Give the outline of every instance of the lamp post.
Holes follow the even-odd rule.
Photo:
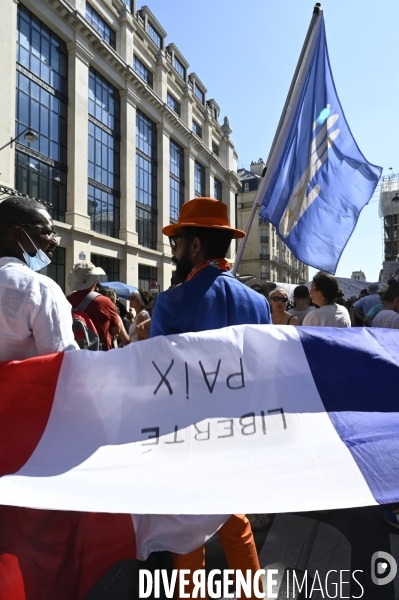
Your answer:
[[[32,129],[28,127],[15,137],[10,139],[11,140],[1,147],[0,146],[0,151],[7,147],[7,146],[11,146],[12,147],[13,142],[23,135],[25,140],[29,143],[33,143],[37,141],[38,140],[38,136]]]

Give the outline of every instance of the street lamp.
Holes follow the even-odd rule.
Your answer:
[[[13,142],[17,140],[19,137],[23,135],[25,140],[29,143],[33,143],[37,141],[38,140],[38,136],[32,129],[28,127],[19,134],[14,138],[11,138],[11,140],[0,148],[0,151],[7,147],[8,146],[12,146]]]

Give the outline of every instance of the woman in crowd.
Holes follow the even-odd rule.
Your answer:
[[[320,307],[319,308],[307,314],[302,322],[303,326],[346,327],[351,327],[351,322],[348,310],[344,306],[334,303],[339,291],[339,287],[337,279],[328,273],[319,271],[314,277],[311,285],[310,294],[313,303]]]
[[[130,298],[130,307],[134,309],[136,315],[134,320],[130,327],[129,331],[131,342],[135,342],[140,341],[149,337],[149,329],[141,327],[140,326],[143,322],[148,320],[150,317],[149,309],[153,307],[153,297],[149,292],[143,289],[132,291]]]
[[[399,282],[394,279],[390,279],[387,283],[388,286],[381,298],[383,305],[383,309],[374,318],[372,322],[372,327],[386,328],[399,329]]]
[[[287,292],[282,288],[275,287],[269,294],[269,299],[272,311],[272,321],[274,325],[299,325],[299,321],[297,316],[291,315],[286,309],[287,304],[289,300]]]

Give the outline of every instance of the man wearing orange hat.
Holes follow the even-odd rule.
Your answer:
[[[225,257],[232,240],[246,236],[243,231],[230,227],[228,219],[227,206],[219,201],[208,198],[197,198],[184,204],[181,210],[178,222],[164,227],[162,232],[169,237],[178,281],[183,284],[160,294],[155,305],[151,325],[151,337],[178,333],[195,332],[243,324],[267,324],[271,322],[269,305],[266,299],[238,281],[230,272],[230,266]],[[218,531],[219,537],[231,569],[240,570],[245,574],[246,570],[251,569],[253,576],[260,567],[250,523],[244,515],[232,515]],[[186,555],[172,554],[173,568],[195,570],[204,568],[204,546]],[[190,598],[193,587],[193,583],[190,588]]]

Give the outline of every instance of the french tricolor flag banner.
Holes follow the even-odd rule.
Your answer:
[[[77,351],[0,365],[0,505],[0,573],[11,573],[3,558],[16,555],[16,531],[33,546],[52,532],[59,542],[66,536],[82,556],[89,556],[91,546],[104,548],[102,569],[117,559],[134,557],[145,558],[152,549],[186,552],[197,547],[233,513],[293,512],[362,506],[399,501],[399,425],[397,383],[399,379],[399,336],[395,330],[308,328],[268,326],[236,326],[220,330],[156,338],[106,353]],[[79,588],[67,597],[81,598],[95,577],[89,573]],[[37,598],[64,597],[49,590],[48,575],[45,590]],[[25,532],[18,510],[28,519]],[[13,517],[18,527],[10,527]],[[70,572],[63,566],[64,578]],[[27,512],[15,507],[30,507]],[[24,559],[18,554],[19,567]]]
[[[238,326],[215,331],[162,337],[107,353],[75,352],[2,365],[1,373],[0,466],[0,504],[75,511],[152,514],[217,514],[302,511],[362,506],[399,500],[399,435],[398,397],[395,391],[399,377],[399,337],[396,331],[364,329],[297,328],[272,326]]]

